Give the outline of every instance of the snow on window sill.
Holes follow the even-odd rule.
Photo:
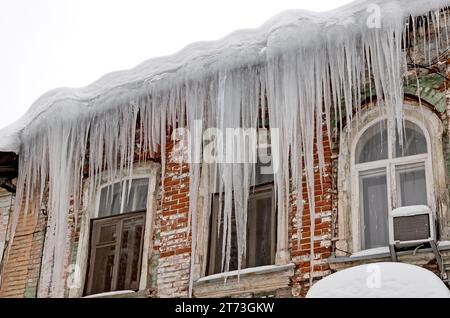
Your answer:
[[[442,249],[447,250],[445,249],[450,249],[450,241],[440,241],[438,244],[438,248],[442,250]]]
[[[115,291],[89,295],[82,298],[131,298],[148,297],[148,292],[147,290],[137,291],[138,292],[131,290],[123,290],[119,291]]]
[[[240,271],[235,271],[211,275],[201,278],[194,283],[194,297],[201,297],[216,298],[236,296],[251,293],[258,293],[271,292],[277,290],[281,290],[289,287],[290,279],[294,274],[295,264],[291,263],[286,265],[271,265],[244,269]]]
[[[359,258],[368,256],[379,255],[390,254],[389,247],[387,246],[383,246],[385,247],[380,247],[364,250],[357,252],[353,253],[350,257],[351,258]]]
[[[359,251],[352,254],[353,255],[343,257],[332,255],[328,260],[330,264],[337,263],[343,263],[348,262],[369,260],[386,258],[389,257],[390,259],[390,255],[389,246],[384,246],[386,247],[381,247]],[[450,250],[450,241],[441,241],[437,243],[439,251],[443,251]],[[418,249],[417,253],[423,253],[432,252],[431,248]],[[410,255],[413,251],[402,251],[397,253],[397,256],[406,255]]]
[[[238,270],[227,272],[210,275],[199,279],[197,282],[205,282],[217,280],[223,280],[227,278],[240,276],[241,277],[248,275],[257,274],[262,274],[275,272],[287,270],[293,268],[296,266],[292,263],[285,265],[271,265],[249,268],[244,269],[237,271]]]

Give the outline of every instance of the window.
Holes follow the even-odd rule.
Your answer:
[[[100,197],[98,207],[98,218],[91,221],[91,237],[89,267],[87,283],[87,295],[119,290],[137,290],[139,287],[140,271],[142,258],[143,242],[148,190],[148,178],[122,181],[102,188],[100,192]]]
[[[430,162],[427,141],[421,128],[415,122],[405,120],[402,146],[394,123],[384,119],[378,121],[365,130],[357,142],[354,156],[355,182],[357,186],[355,199],[358,201],[356,206],[360,214],[361,248],[366,249],[387,246],[389,241],[388,222],[388,216],[392,209],[403,206],[418,205],[430,205],[429,198],[430,189],[427,185],[428,176],[427,167]]]
[[[255,166],[255,175],[254,182],[249,194],[247,217],[247,247],[244,260],[241,268],[247,268],[256,267],[274,264],[276,251],[276,203],[273,184],[273,173],[266,173],[271,171],[270,162],[271,151],[270,146],[265,145],[259,148],[258,157],[258,162]],[[222,197],[218,194],[213,194],[212,205],[209,250],[208,275],[216,274],[222,272],[222,253],[223,233],[223,213],[219,213],[219,208],[224,208],[220,201]],[[238,270],[238,257],[236,227],[236,223],[233,209],[232,214],[231,245],[229,271]],[[219,215],[221,215],[222,219],[218,222]],[[221,226],[218,231],[217,226]]]
[[[250,193],[248,206],[247,227],[247,248],[242,268],[248,268],[274,264],[275,260],[276,242],[276,223],[275,202],[273,185],[258,186]],[[222,265],[223,219],[221,221],[219,235],[217,229],[220,202],[218,193],[213,197],[213,208],[210,239],[210,254],[208,270],[208,274],[210,275],[222,272]],[[238,255],[235,216],[232,217],[231,241],[231,250],[229,271],[238,270]]]

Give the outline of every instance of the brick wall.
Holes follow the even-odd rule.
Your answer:
[[[161,208],[157,212],[157,238],[155,248],[159,257],[159,262],[157,270],[157,288],[159,297],[188,297],[188,292],[190,266],[191,244],[191,234],[188,228],[189,204],[189,169],[187,164],[180,165],[179,163],[174,162],[170,153],[172,148],[172,144],[170,141],[167,145],[168,160],[164,175],[163,196]]]
[[[25,213],[21,211],[15,233],[14,239],[10,248],[9,253],[5,255],[3,262],[2,277],[0,288],[0,297],[36,297],[36,292],[38,284],[40,268],[43,238],[44,236],[45,218],[42,214]],[[7,200],[8,195],[0,196],[0,201]]]
[[[13,198],[14,199],[12,195],[6,191],[2,189],[0,189],[0,254],[0,261],[1,261],[3,254],[3,249],[7,236],[8,227],[9,223],[9,218],[11,207],[14,202]]]
[[[296,214],[296,198],[295,194],[292,195],[290,217],[291,221],[289,235],[291,257],[296,266],[295,274],[292,280],[292,296],[299,297],[305,296],[309,288],[310,277],[311,273],[310,262],[310,255],[311,251],[310,240],[312,234],[314,237],[314,244],[313,279],[315,280],[331,273],[326,259],[331,256],[332,224],[332,187],[331,172],[332,172],[330,143],[327,136],[326,128],[325,127],[323,132],[324,158],[325,168],[322,177],[322,185],[320,180],[319,163],[317,149],[315,149],[314,159],[315,169],[314,182],[315,186],[314,190],[315,204],[315,229],[313,235],[311,232],[311,224],[307,188],[304,171],[303,178],[303,188],[304,208],[301,226],[300,237],[298,237]]]

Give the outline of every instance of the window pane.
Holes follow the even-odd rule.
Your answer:
[[[127,217],[123,216],[117,216],[106,219],[94,220],[92,232],[93,237],[98,239],[93,243],[90,253],[92,267],[89,274],[90,289],[86,292],[89,294],[101,293],[116,290],[135,290],[139,289],[140,270],[145,219],[145,212],[131,215]]]
[[[135,211],[145,210],[147,206],[148,186],[148,178],[142,179],[132,179],[131,189],[129,189],[129,184],[126,185],[125,190],[125,196],[126,194],[125,203],[125,207],[123,213]]]
[[[99,243],[110,243],[115,241],[116,239],[116,225],[114,224],[115,225],[103,226],[102,226],[100,230],[100,234]]]
[[[360,174],[361,203],[362,213],[362,223],[364,236],[363,248],[366,249],[384,246],[388,246],[388,209],[387,182],[386,173],[384,169],[365,172]]]
[[[427,153],[427,145],[425,137],[420,127],[410,121],[406,121],[404,126],[403,139],[403,147],[401,147],[399,140],[398,132],[396,130],[396,156],[399,157],[410,156],[420,154]]]
[[[270,192],[263,197],[259,196],[250,200],[248,215],[248,229],[247,229],[249,238],[247,243],[248,247],[247,251],[248,267],[255,267],[273,264],[273,260],[272,257],[274,245],[273,230],[273,216],[272,193]]]
[[[400,166],[396,168],[397,180],[397,184],[398,202],[399,206],[422,205],[427,205],[427,194],[424,164],[418,164],[414,165],[406,165]]]
[[[241,267],[244,268],[269,265],[274,263],[274,257],[276,225],[274,216],[273,205],[273,188],[269,188],[263,192],[262,191],[250,192],[247,221],[247,249],[245,259]],[[209,274],[221,273],[222,269],[222,264],[223,224],[223,213],[220,225],[220,231],[218,237],[216,227],[212,225],[211,238],[211,252],[210,257],[215,257],[210,262]],[[238,260],[237,239],[235,217],[233,212],[231,234],[231,249],[229,271],[238,270]],[[213,201],[213,215],[212,222],[217,222],[217,218],[219,206],[219,196],[215,195]]]
[[[358,144],[356,148],[356,157],[355,159],[356,163],[361,163],[375,161],[389,158],[388,157],[388,136],[387,131],[386,120],[378,122],[366,130],[360,138]]]
[[[123,221],[122,235],[120,247],[120,253],[117,288],[119,290],[134,290],[138,289],[138,277],[140,261],[141,244],[143,233],[143,227],[144,221],[143,217]]]
[[[102,188],[100,198],[99,213],[99,217],[103,217],[120,214],[122,195],[123,187],[123,183],[119,182],[107,187]]]
[[[210,271],[210,274],[214,274],[222,272],[222,255],[223,233],[223,217],[220,223],[220,232],[218,237],[217,232],[211,233],[212,236],[214,236],[215,248],[213,267],[212,271]],[[237,237],[236,226],[234,214],[233,210],[231,233],[231,245],[230,254],[229,271],[233,271],[238,269],[238,256]]]
[[[115,249],[115,245],[111,245],[106,247],[97,248],[95,252],[94,268],[93,272],[91,294],[101,293],[107,291],[112,291],[112,282],[114,262]]]

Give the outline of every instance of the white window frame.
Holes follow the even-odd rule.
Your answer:
[[[147,202],[147,210],[145,220],[142,257],[139,284],[139,291],[145,291],[148,287],[148,268],[151,255],[153,227],[157,206],[157,193],[160,170],[160,164],[153,162],[148,162],[140,166],[135,166],[131,176],[122,175],[115,178],[110,182],[103,182],[96,192],[95,198],[90,202],[84,202],[83,213],[81,216],[80,233],[78,244],[76,262],[73,271],[72,283],[68,286],[70,299],[84,296],[85,287],[85,283],[88,277],[88,266],[90,250],[89,246],[91,226],[91,220],[98,218],[101,192],[102,189],[118,182],[128,180],[149,178]],[[89,180],[86,180],[84,190],[87,194]],[[121,205],[123,204],[124,198],[122,197]],[[108,175],[106,170],[103,175]],[[124,208],[121,206],[121,212]],[[91,298],[96,295],[90,295]],[[116,216],[125,214],[121,213]]]
[[[359,215],[359,211],[354,211],[353,203],[355,198],[351,166],[352,156],[352,144],[366,125],[382,116],[386,116],[388,107],[374,104],[366,104],[361,110],[344,128],[339,135],[339,147],[337,187],[338,191],[337,214],[337,239],[335,245],[335,255],[340,258],[359,251],[360,232],[358,228],[354,229],[355,219]],[[413,100],[406,100],[403,106],[403,113],[407,120],[411,120],[415,123],[419,122],[423,131],[429,135],[429,143],[432,166],[430,177],[433,187],[430,189],[434,198],[431,205],[435,207],[438,234],[438,240],[450,240],[450,224],[449,195],[447,183],[447,167],[443,148],[444,122],[433,110],[432,106],[421,104]]]
[[[355,239],[353,241],[353,250],[356,251],[363,249],[363,220],[362,210],[360,204],[362,200],[360,192],[360,174],[367,171],[380,169],[385,169],[386,173],[388,209],[388,215],[390,215],[393,209],[398,207],[398,196],[397,191],[398,187],[397,180],[397,167],[405,165],[420,164],[424,164],[427,193],[427,203],[435,214],[435,210],[434,198],[432,188],[433,188],[432,171],[431,148],[430,136],[422,121],[420,121],[413,117],[405,116],[405,122],[408,121],[418,126],[425,138],[427,146],[427,153],[403,157],[394,157],[395,139],[394,119],[390,118],[386,115],[382,115],[371,121],[362,128],[357,134],[353,140],[351,148],[351,161],[352,195],[352,205],[353,221],[352,228]],[[388,147],[388,158],[376,161],[361,163],[356,163],[356,149],[361,138],[366,131],[370,128],[385,120],[387,121]],[[391,222],[389,216],[387,222]],[[388,229],[391,228],[388,223]]]

